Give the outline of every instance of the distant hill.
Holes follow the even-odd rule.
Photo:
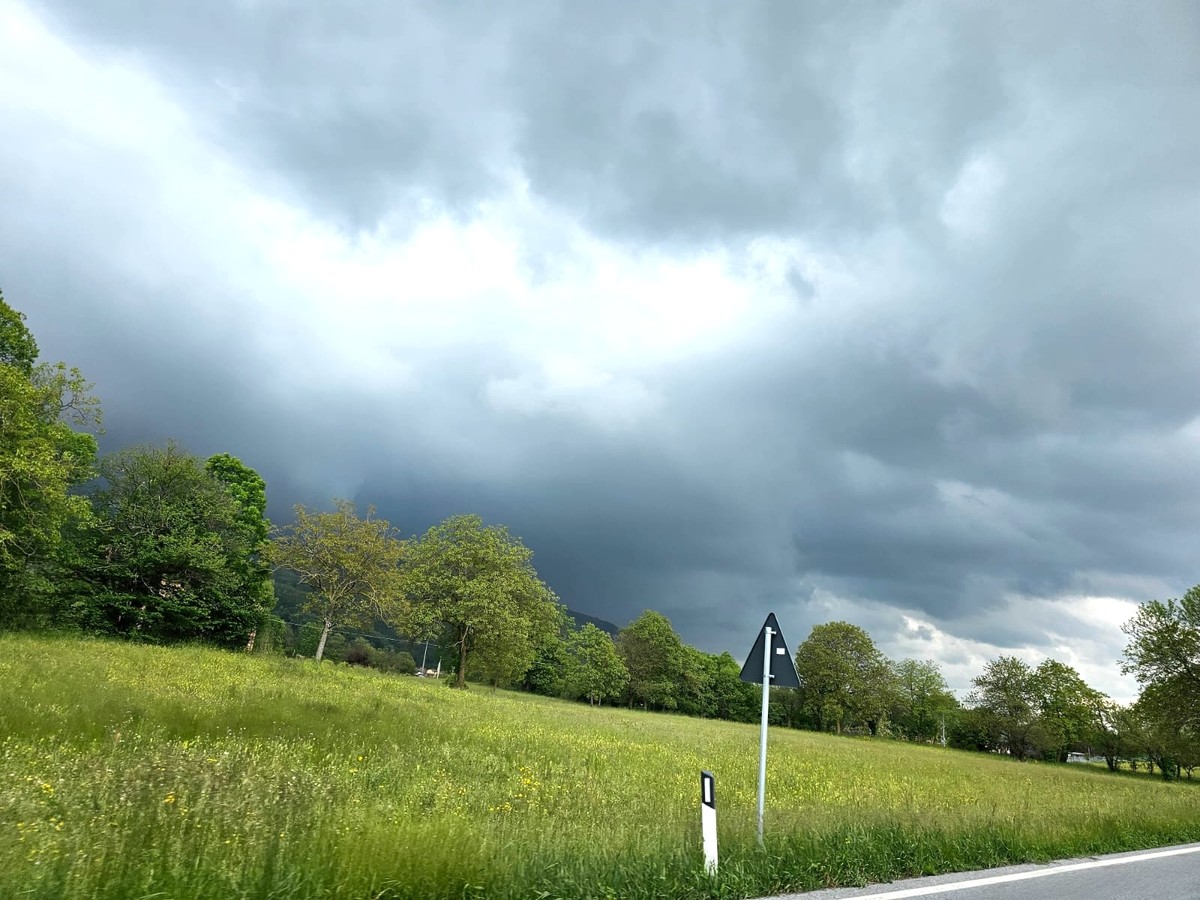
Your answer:
[[[581,628],[587,624],[591,624],[615,638],[621,629],[611,622],[587,614],[572,610],[568,608],[565,613],[574,620],[577,628]]]

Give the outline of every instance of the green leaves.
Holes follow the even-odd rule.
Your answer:
[[[646,610],[618,635],[617,646],[629,672],[629,693],[632,701],[642,703],[650,708],[675,709],[679,704],[679,693],[684,674],[685,661],[683,644],[667,617],[652,610]]]
[[[71,493],[74,486],[92,477],[96,451],[94,436],[74,431],[71,424],[87,426],[99,423],[99,411],[88,384],[77,370],[68,370],[64,364],[36,365],[37,346],[24,324],[24,317],[0,299],[0,626],[34,624],[50,613],[39,601],[52,595],[52,572],[58,565],[63,531],[73,522],[85,520],[89,511],[85,500]]]
[[[571,634],[567,642],[567,668],[566,679],[569,693],[576,697],[587,697],[591,703],[600,703],[606,698],[615,697],[622,693],[629,681],[629,673],[611,637],[589,622],[582,629]]]
[[[865,630],[847,622],[833,622],[814,627],[808,638],[797,648],[795,661],[805,708],[822,730],[832,725],[839,733],[846,727],[858,724],[868,725],[873,734],[892,700],[892,675],[886,659]]]
[[[7,304],[0,292],[0,365],[9,367],[28,377],[32,374],[33,368],[38,355],[38,346],[25,324],[25,316]]]
[[[78,534],[75,565],[78,582],[85,586],[76,592],[75,617],[87,628],[155,640],[204,639],[228,646],[243,644],[270,607],[270,591],[263,588],[264,573],[254,557],[262,549],[245,511],[223,482],[212,476],[198,459],[172,443],[162,448],[140,446],[109,455],[99,467],[105,485],[92,493],[93,523]],[[262,482],[254,471],[242,466],[245,480]]]
[[[1124,628],[1131,640],[1124,653],[1123,671],[1134,675],[1144,687],[1135,710],[1144,753],[1157,760],[1164,777],[1176,777],[1181,766],[1189,771],[1200,762],[1200,585],[1188,590],[1182,599],[1150,602],[1141,606]]]
[[[494,682],[517,679],[532,665],[539,648],[557,635],[564,615],[556,596],[538,577],[532,565],[532,552],[503,526],[485,525],[478,515],[458,515],[445,520],[411,544],[403,575],[404,591],[410,605],[408,623],[411,634],[438,636],[458,649],[458,685],[464,687],[470,655],[476,651],[483,671]]]
[[[380,616],[399,623],[407,620],[407,604],[403,593],[399,566],[406,552],[406,545],[395,534],[387,521],[374,516],[374,508],[369,508],[365,517],[359,518],[354,502],[336,499],[333,512],[311,512],[302,505],[295,506],[295,522],[278,530],[265,555],[272,565],[297,572],[300,581],[312,588],[302,608],[321,617],[324,626],[315,656],[319,662],[330,631],[334,625],[370,626]]]

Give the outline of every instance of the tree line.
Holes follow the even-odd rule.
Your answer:
[[[505,528],[468,514],[452,517],[406,540],[385,520],[342,499],[329,512],[295,506],[293,522],[274,529],[266,518],[266,484],[258,473],[227,452],[200,459],[173,444],[127,448],[99,459],[95,431],[101,423],[100,405],[79,370],[38,361],[38,345],[19,314],[0,297],[0,628],[72,628],[160,643],[187,640],[270,653],[284,646],[272,573],[290,572],[305,623],[296,650],[320,661],[335,640],[343,660],[411,673],[412,657],[380,647],[380,631],[435,645],[460,687],[471,679],[563,698],[747,722],[759,716],[759,687],[740,681],[740,665],[729,653],[707,654],[683,642],[664,615],[649,609],[613,637],[590,623],[577,629],[559,599],[537,575],[530,550]],[[987,662],[961,701],[950,691],[938,666],[929,660],[887,660],[864,629],[844,621],[817,625],[795,652],[799,689],[774,689],[773,723],[797,728],[942,744],[1029,759],[1067,760],[1072,752],[1104,757],[1113,770],[1124,760],[1176,779],[1200,765],[1200,591],[1197,586],[1180,599],[1145,603],[1125,628],[1130,640],[1120,666],[1143,686],[1137,702],[1121,707],[1087,684],[1072,667],[1048,658],[1035,667],[1012,655]],[[355,627],[364,632],[350,644],[340,634]]]

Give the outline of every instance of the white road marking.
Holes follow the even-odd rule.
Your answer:
[[[1200,845],[1182,848],[1147,852],[1134,855],[1055,866],[1024,872],[980,878],[948,884],[898,890],[885,893],[861,895],[861,900],[900,900],[1004,883],[1021,881],[1096,868],[1128,864],[1161,858],[1200,852]]]

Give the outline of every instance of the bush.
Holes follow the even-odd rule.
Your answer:
[[[307,622],[300,626],[295,649],[296,655],[305,658],[311,658],[315,656],[321,633],[321,626],[315,622]]]
[[[287,648],[289,629],[286,623],[277,616],[268,615],[263,618],[258,627],[254,647],[254,652],[270,654],[283,654]]]
[[[376,650],[373,663],[375,667],[382,671],[408,675],[415,675],[416,667],[414,659],[407,651]]]
[[[351,665],[367,667],[375,666],[375,658],[378,652],[369,642],[361,637],[357,637],[350,645],[346,652],[345,661]]]

